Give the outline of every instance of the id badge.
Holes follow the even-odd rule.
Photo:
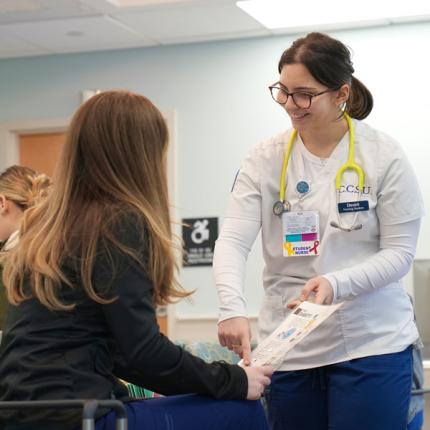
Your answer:
[[[319,212],[314,210],[309,211],[298,211],[284,212],[282,216],[283,232],[283,254],[285,257],[306,256],[312,256],[319,255],[318,247],[320,243],[319,238],[320,234],[319,221]]]

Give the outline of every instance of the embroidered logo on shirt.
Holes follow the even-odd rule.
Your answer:
[[[359,185],[349,184],[347,185],[341,185],[339,192],[342,193],[348,192],[349,193],[359,193],[358,186]],[[372,189],[370,186],[364,186],[363,189],[363,194],[370,194]]]

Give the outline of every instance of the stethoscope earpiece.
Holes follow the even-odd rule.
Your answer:
[[[354,225],[349,228],[346,228],[341,226],[337,223],[333,221],[331,221],[330,224],[330,226],[334,227],[346,232],[349,232],[362,229],[364,225],[360,224]]]

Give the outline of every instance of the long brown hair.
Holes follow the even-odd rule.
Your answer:
[[[349,49],[340,41],[322,33],[313,32],[294,41],[292,45],[283,52],[278,64],[278,71],[281,72],[284,65],[298,63],[303,64],[317,81],[335,91],[345,84],[350,84],[350,95],[349,99],[346,103],[345,110],[352,118],[363,119],[369,115],[373,107],[373,98],[371,93],[362,82],[353,76],[354,70]]]
[[[160,304],[189,294],[178,285],[175,278],[175,257],[173,251],[165,164],[168,140],[167,126],[159,110],[144,96],[124,91],[110,91],[94,96],[78,109],[71,122],[64,147],[54,177],[54,187],[48,199],[37,208],[26,213],[21,234],[20,244],[7,258],[4,270],[4,281],[7,288],[9,301],[15,305],[33,296],[50,309],[65,310],[72,309],[74,304],[63,303],[59,297],[58,288],[61,284],[76,287],[66,274],[63,266],[68,260],[78,261],[80,284],[90,298],[99,303],[110,302],[95,290],[92,279],[96,255],[100,252],[100,246],[113,246],[135,259],[144,269],[154,286],[154,304]],[[141,250],[134,249],[118,240],[115,234],[115,224],[131,213],[142,227],[140,233],[145,243],[146,251],[143,257]],[[27,277],[30,281],[31,293],[25,287]]]

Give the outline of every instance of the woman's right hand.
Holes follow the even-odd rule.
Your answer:
[[[255,400],[260,398],[263,394],[267,386],[270,385],[271,379],[270,379],[273,373],[273,369],[271,366],[253,367],[243,367],[247,375],[248,379],[248,385],[247,400]]]
[[[251,332],[248,318],[244,317],[233,317],[223,321],[218,324],[218,336],[220,344],[239,355],[243,360],[244,366],[249,366],[251,361],[251,347],[250,343],[251,337]]]

